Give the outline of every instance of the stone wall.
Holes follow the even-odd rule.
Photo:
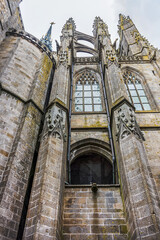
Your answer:
[[[104,240],[119,239],[123,240],[127,239],[127,229],[120,192],[119,187],[105,187],[99,186],[96,193],[92,192],[91,187],[87,186],[66,186],[65,192],[64,205],[64,213],[63,236],[63,240]]]
[[[0,129],[2,134],[0,156],[1,172],[0,199],[1,201],[0,210],[2,218],[2,226],[1,239],[15,239],[17,234],[20,219],[21,215],[31,167],[39,130],[43,113],[45,100],[48,86],[51,69],[53,64],[46,54],[41,52],[38,48],[25,40],[13,37],[7,37],[0,47],[2,50],[0,56],[0,73],[1,93],[0,97],[3,104],[0,109],[1,125]]]
[[[22,23],[21,13],[19,7],[19,3],[20,5],[21,0],[1,0],[0,5],[0,42],[5,38],[6,30],[7,32],[9,28],[22,29],[24,29],[23,22]]]

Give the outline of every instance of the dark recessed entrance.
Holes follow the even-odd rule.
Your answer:
[[[92,183],[103,184],[112,184],[112,166],[108,160],[103,157],[97,154],[93,153],[89,153],[87,154],[86,154],[77,158],[71,165],[71,183],[74,184],[88,184]]]

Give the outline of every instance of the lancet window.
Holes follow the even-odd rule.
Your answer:
[[[97,112],[102,111],[102,104],[100,88],[98,81],[96,80],[94,75],[93,74],[89,72],[84,72],[86,73],[82,73],[77,80],[76,84],[75,93],[75,111],[78,112]]]
[[[131,103],[133,103],[136,109],[136,110],[140,111],[147,110],[151,110],[151,108],[148,99],[146,95],[143,87],[141,83],[141,77],[136,74],[133,72],[129,71],[125,71],[123,75],[124,80],[128,95]]]

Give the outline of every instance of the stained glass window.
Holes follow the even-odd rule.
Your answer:
[[[80,75],[76,83],[75,94],[75,111],[78,112],[98,112],[102,111],[102,105],[100,89],[98,81],[97,81],[92,73],[86,72]]]
[[[147,110],[151,110],[151,108],[146,95],[143,87],[141,83],[141,77],[136,74],[130,71],[125,71],[123,75],[123,76],[125,83],[128,95],[131,103],[133,103],[137,111]]]

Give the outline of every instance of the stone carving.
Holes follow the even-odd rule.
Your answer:
[[[73,19],[74,18],[69,18],[66,22],[64,26],[63,25],[63,30],[68,30],[73,29],[74,32],[76,29],[76,25]]]
[[[96,36],[99,28],[99,30],[101,29],[101,31],[99,31],[99,33],[101,35],[109,35],[108,31],[108,27],[106,23],[104,23],[104,22],[100,17],[96,17],[94,21],[93,28],[93,32],[95,36]]]
[[[98,57],[79,57],[77,58],[78,57],[74,58],[74,62],[77,63],[85,63],[83,64],[90,63],[96,63],[100,60],[99,59]]]
[[[113,63],[117,65],[118,68],[119,66],[115,52],[112,50],[107,50],[106,53],[106,62],[108,67],[112,65]]]
[[[63,138],[65,142],[66,140],[65,123],[65,115],[64,111],[55,105],[48,110],[48,111],[46,115],[46,119],[47,131],[44,135],[45,138],[46,134],[51,134],[56,138],[62,139]]]
[[[58,55],[58,60],[59,58],[58,65],[58,66],[62,64],[63,66],[67,66],[68,64],[68,52],[66,51],[60,51]]]
[[[149,60],[153,59],[155,56],[155,52],[156,50],[153,45],[151,45],[147,39],[139,33],[137,29],[134,30],[130,32],[132,36],[132,38],[133,36],[135,40],[137,44],[138,44],[141,39],[141,42],[142,46],[147,48],[148,50],[148,54],[147,54],[149,58]]]
[[[120,56],[118,59],[119,62],[127,62],[125,61],[130,62],[131,62],[135,63],[133,62],[137,63],[138,60],[138,63],[143,63],[143,61],[149,61],[147,60],[143,60],[143,56]]]
[[[144,140],[145,140],[143,134],[140,129],[137,123],[135,113],[133,109],[126,104],[124,104],[115,112],[116,116],[116,124],[117,134],[116,132],[117,141],[119,141],[119,139],[123,139],[129,135],[132,134],[136,135],[139,139]]]
[[[134,38],[137,44],[139,44],[137,43],[141,40],[143,40],[143,39],[139,32],[137,31],[139,30],[134,29],[136,30],[134,30],[130,32],[131,34]]]

